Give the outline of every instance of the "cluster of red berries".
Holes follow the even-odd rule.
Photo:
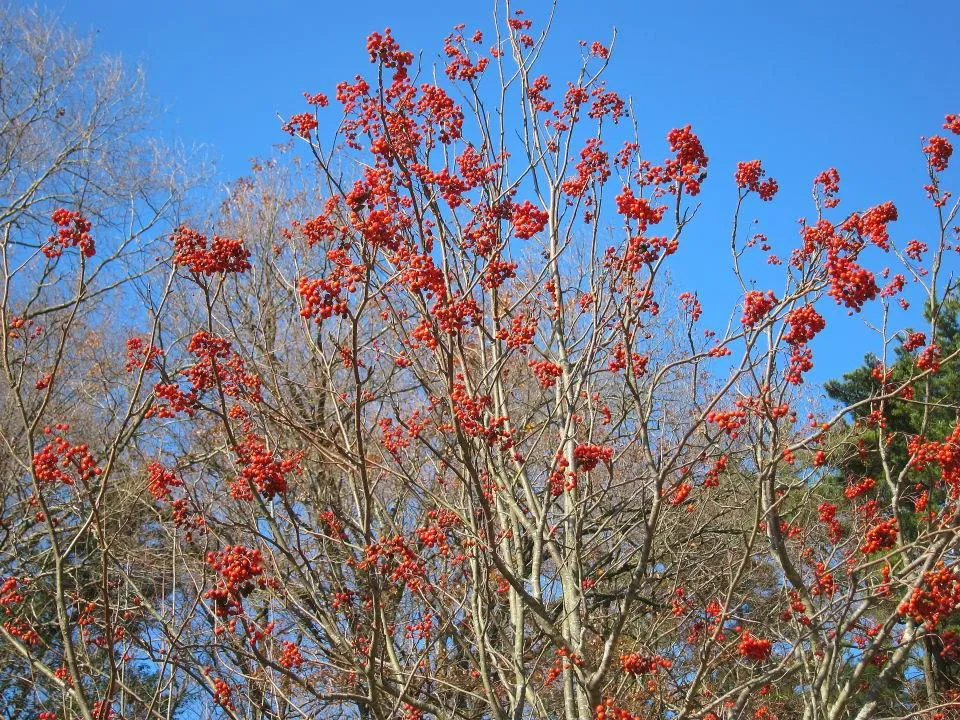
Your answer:
[[[456,335],[469,327],[475,327],[480,324],[482,315],[479,305],[473,297],[465,296],[458,292],[448,296],[440,297],[429,310],[440,330],[450,335]]]
[[[857,481],[852,482],[845,488],[844,495],[849,499],[853,499],[861,496],[873,490],[876,486],[876,480],[870,477],[865,477]]]
[[[608,363],[607,367],[610,372],[615,373],[626,368],[627,364],[626,350],[623,343],[617,343],[614,347],[611,353],[612,356]],[[633,375],[639,377],[646,373],[650,357],[636,352],[632,352],[630,358]]]
[[[670,660],[658,655],[647,656],[636,653],[631,653],[620,656],[620,662],[623,672],[633,675],[640,675],[655,672],[661,669],[668,669],[672,668],[673,664]]]
[[[445,295],[447,291],[445,279],[443,271],[436,266],[432,257],[427,253],[406,255],[401,251],[394,256],[394,264],[402,264],[403,268],[400,277],[401,283],[412,293],[424,292],[428,298]]]
[[[183,486],[183,482],[177,477],[175,473],[168,469],[158,461],[153,461],[148,466],[148,490],[155,499],[160,500],[166,500],[170,498],[171,494],[171,488]]]
[[[788,332],[784,335],[784,341],[792,345],[802,345],[813,339],[815,335],[824,329],[826,324],[824,319],[815,309],[812,305],[807,304],[791,311],[787,317],[789,328]]]
[[[693,488],[692,484],[688,482],[683,482],[673,488],[669,495],[669,503],[674,506],[679,506],[685,502]]]
[[[736,439],[738,430],[746,424],[746,412],[741,409],[728,411],[711,411],[706,417],[707,422],[713,423],[726,432],[732,439]]]
[[[920,436],[914,436],[908,440],[908,450],[911,455],[910,466],[915,470],[922,471],[931,463],[940,465],[940,480],[951,488],[951,497],[955,498],[960,496],[960,423],[941,441],[928,441]]]
[[[439,141],[444,144],[448,144],[461,137],[464,117],[462,110],[444,90],[437,85],[421,84],[420,89],[421,95],[415,106],[415,111],[424,118],[423,129],[428,136],[426,145],[429,150],[433,145],[432,138],[436,129],[440,130],[436,134]]]
[[[588,443],[582,443],[575,446],[573,454],[576,464],[577,470],[591,471],[601,462],[608,466],[611,464],[613,455],[613,448],[608,446]]]
[[[748,631],[743,631],[738,647],[739,653],[745,658],[756,661],[765,661],[770,657],[772,650],[772,642],[768,639],[761,638],[754,635]]]
[[[174,246],[173,261],[175,265],[187,268],[190,272],[200,275],[210,275],[224,273],[242,273],[252,267],[249,261],[250,253],[241,240],[214,236],[208,247],[208,237],[186,226],[179,226],[171,236]]]
[[[887,225],[898,219],[898,210],[892,202],[888,201],[870,208],[861,215],[854,213],[841,225],[841,229],[855,232],[885,252],[889,249],[889,234]]]
[[[815,581],[811,589],[812,596],[822,596],[831,597],[837,592],[837,584],[832,573],[828,570],[823,562],[815,562]]]
[[[875,298],[879,291],[874,274],[856,263],[851,258],[832,253],[826,262],[826,268],[830,281],[830,288],[827,293],[836,300],[837,304],[841,304],[858,312],[866,302]]]
[[[251,499],[250,487],[255,488],[265,499],[269,500],[286,492],[288,487],[287,476],[301,471],[300,463],[303,456],[301,452],[288,453],[285,457],[278,459],[272,451],[268,449],[263,438],[250,434],[234,448],[240,472],[231,485],[231,495],[238,499]]]
[[[765,175],[765,171],[762,167],[760,159],[746,162],[739,162],[735,175],[735,180],[739,188],[758,193],[762,201],[771,201],[778,190],[778,183],[772,178],[761,180]]]
[[[314,114],[307,112],[303,112],[292,115],[289,119],[282,127],[282,131],[294,135],[304,138],[309,138],[312,131],[318,127],[318,122]]]
[[[220,678],[214,678],[210,681],[213,688],[213,699],[216,704],[225,709],[231,712],[235,711],[235,707],[232,698],[233,691],[229,684]]]
[[[26,596],[19,590],[24,586],[30,583],[28,578],[17,578],[12,576],[3,579],[3,581],[0,585],[0,608],[4,608],[5,612],[9,612],[12,605],[18,604],[24,600]]]
[[[327,277],[314,279],[302,277],[298,284],[298,291],[304,300],[304,306],[300,313],[303,318],[311,318],[317,323],[334,316],[346,317],[348,312],[348,304],[345,292],[353,293],[356,289],[357,283],[362,277],[362,267],[348,263],[336,263]]]
[[[583,196],[590,184],[595,183],[602,185],[610,177],[609,154],[601,150],[602,140],[598,138],[589,138],[580,153],[580,159],[575,166],[576,174],[563,181],[560,186],[561,191],[572,197],[579,197]]]
[[[919,240],[912,239],[904,246],[904,254],[916,262],[921,262],[923,254],[928,251],[929,248],[927,244]]]
[[[456,409],[456,415],[461,423],[469,427],[482,424],[483,413],[491,404],[491,398],[487,395],[471,395],[463,383],[455,383],[451,391],[451,398]]]
[[[552,87],[546,75],[540,75],[528,84],[527,94],[532,108],[538,112],[549,112],[553,107],[553,102],[545,98],[544,93]]]
[[[814,189],[820,188],[824,198],[824,206],[828,208],[836,207],[840,201],[838,197],[840,178],[838,171],[834,168],[829,168],[815,177],[814,182]]]
[[[921,585],[913,590],[910,597],[899,607],[898,612],[913,619],[917,623],[924,623],[928,630],[934,630],[941,620],[955,612],[960,605],[960,576],[941,564],[937,570],[923,574]]]
[[[665,161],[663,168],[652,168],[649,174],[654,182],[667,182],[674,183],[692,196],[699,194],[701,183],[704,179],[708,161],[699,138],[692,130],[690,124],[682,128],[674,128],[668,133],[667,138],[671,152],[675,153],[675,157]]]
[[[301,653],[297,645],[289,641],[283,641],[283,649],[278,662],[281,666],[287,669],[295,669],[301,667],[304,661]]]
[[[78,479],[86,484],[103,473],[91,454],[87,444],[72,445],[60,435],[55,435],[50,442],[33,455],[33,469],[39,484],[59,482],[68,485],[74,485]],[[59,423],[55,429],[60,432],[66,432],[70,427]],[[44,427],[44,433],[50,435],[54,429]]]
[[[484,288],[491,289],[500,287],[506,281],[516,276],[516,270],[519,264],[494,258],[488,263],[485,269],[481,284]]]
[[[127,373],[139,370],[149,371],[155,369],[155,363],[164,354],[161,349],[151,344],[145,344],[141,338],[137,337],[132,337],[127,340],[127,361],[125,368]]]
[[[419,641],[428,640],[430,637],[434,628],[434,614],[430,611],[426,611],[418,622],[406,624],[405,631],[405,637]]]
[[[820,521],[826,524],[827,528],[828,538],[835,544],[839,542],[843,534],[843,530],[841,524],[836,518],[838,509],[837,505],[826,502],[822,502],[818,507],[818,516]]]
[[[544,681],[544,686],[549,686],[561,675],[564,670],[568,670],[575,666],[580,666],[584,663],[582,656],[562,647],[557,649],[555,661],[546,675]]]
[[[788,367],[785,376],[787,382],[798,385],[803,383],[803,373],[809,372],[813,367],[813,354],[809,347],[802,345],[797,345],[792,349]]]
[[[916,365],[918,370],[926,371],[928,370],[932,373],[938,372],[940,368],[941,354],[939,346],[935,344],[931,344],[923,349],[919,354],[917,358]]]
[[[558,365],[547,360],[538,360],[530,359],[529,365],[542,388],[549,388],[554,386],[557,380],[562,374],[562,368]]]
[[[444,44],[444,52],[449,59],[444,72],[450,80],[472,82],[482,74],[489,62],[489,58],[485,56],[478,57],[476,62],[472,62],[462,35],[455,33],[446,38]],[[474,34],[474,43],[478,36]]]
[[[622,708],[615,705],[612,698],[606,698],[603,704],[596,705],[595,712],[595,720],[644,720],[644,715],[634,715]]]
[[[153,392],[156,402],[146,411],[146,417],[169,418],[175,417],[177,413],[184,413],[190,417],[194,415],[198,407],[198,394],[194,391],[184,392],[175,383],[159,383],[154,386]]]
[[[376,570],[386,575],[392,583],[405,586],[412,590],[422,589],[428,585],[426,581],[426,569],[415,551],[400,534],[365,546],[363,559],[357,563],[357,568],[363,570]]]
[[[549,475],[547,481],[547,486],[551,495],[557,497],[563,495],[564,491],[573,491],[577,486],[577,473],[569,471],[569,463],[561,451],[555,455],[554,466]]]
[[[745,327],[752,328],[762,320],[776,305],[778,301],[772,290],[764,292],[761,291],[753,290],[747,292],[744,298],[743,307],[743,314],[741,318],[741,322]]]
[[[616,195],[617,212],[628,220],[637,221],[640,232],[644,232],[650,224],[656,224],[661,221],[666,209],[665,204],[655,208],[644,198],[635,196],[633,190],[628,187],[624,187],[620,194]]]
[[[953,151],[953,146],[947,139],[941,136],[934,135],[930,137],[923,151],[928,157],[928,163],[931,169],[936,172],[941,172],[947,169],[949,159]]]
[[[497,339],[505,341],[507,348],[525,353],[528,346],[533,343],[539,323],[536,317],[519,313],[511,318],[510,329],[502,328],[497,335]]]
[[[910,352],[924,346],[926,342],[926,334],[922,332],[913,332],[908,334],[907,338],[903,343],[902,347],[905,352]]]
[[[191,383],[193,393],[199,394],[217,387],[218,380],[224,394],[229,397],[246,398],[252,402],[261,402],[261,380],[255,373],[247,372],[243,359],[231,349],[231,344],[228,340],[202,330],[191,337],[187,350],[197,358],[197,362],[181,372]]]
[[[544,229],[549,217],[548,213],[526,199],[523,203],[513,205],[512,220],[515,236],[520,239],[529,239]]]
[[[225,547],[222,551],[207,552],[206,561],[209,566],[220,575],[216,585],[205,593],[204,597],[213,601],[215,614],[219,617],[243,614],[242,598],[250,594],[257,585],[265,586],[263,559],[260,550],[236,545]]]
[[[678,298],[684,311],[687,313],[692,323],[696,323],[702,315],[702,306],[695,293],[685,292],[679,295]]]
[[[30,623],[22,619],[11,619],[3,622],[2,627],[11,635],[18,638],[28,645],[36,646],[40,644],[42,640],[39,634]]]
[[[371,33],[367,39],[367,49],[372,63],[380,62],[386,68],[394,69],[399,72],[404,72],[400,77],[401,79],[405,77],[405,68],[411,65],[413,61],[413,53],[401,50],[400,45],[392,35],[390,28],[386,28],[383,34],[376,32]],[[394,81],[398,78],[395,74]]]
[[[382,440],[383,446],[389,453],[395,457],[399,456],[400,451],[410,446],[411,441],[402,426],[394,424],[392,418],[380,418],[378,422],[382,435]]]
[[[728,455],[720,455],[713,464],[704,476],[703,487],[715,487],[719,486],[719,480],[720,476],[726,469],[728,462]]]
[[[868,555],[894,547],[898,536],[898,524],[896,518],[889,518],[873,525],[869,528],[865,534],[865,540],[861,548],[861,552]]]
[[[51,218],[53,222],[58,228],[56,235],[51,235],[43,249],[44,254],[49,258],[60,257],[65,249],[71,247],[78,247],[84,257],[92,257],[95,253],[95,243],[90,233],[91,223],[78,211],[71,211],[60,207],[52,213]]]
[[[338,197],[332,197],[325,201],[323,211],[315,217],[302,222],[295,221],[290,225],[295,229],[299,229],[309,248],[318,243],[333,241],[341,235],[343,231],[341,224],[336,220],[335,215],[338,209]]]

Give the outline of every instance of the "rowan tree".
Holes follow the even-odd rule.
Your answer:
[[[36,562],[3,570],[4,638],[36,672],[21,701],[60,717],[225,717],[496,718],[867,718],[953,713],[955,689],[931,676],[929,654],[956,651],[944,624],[960,603],[956,533],[960,426],[927,421],[944,410],[932,387],[956,364],[958,348],[937,344],[954,294],[957,204],[946,187],[955,115],[936,123],[918,158],[937,231],[923,242],[896,237],[897,208],[888,197],[867,208],[843,208],[837,170],[812,177],[813,203],[798,235],[771,240],[743,231],[742,213],[777,205],[779,188],[759,160],[746,160],[724,178],[693,128],[681,122],[641,155],[628,100],[604,84],[613,42],[585,43],[573,78],[549,78],[540,67],[548,24],[505,5],[490,29],[453,28],[433,68],[386,30],[368,36],[371,72],[314,93],[281,124],[306,160],[260,164],[233,186],[217,217],[183,222],[169,232],[158,266],[136,277],[139,331],[93,369],[114,380],[85,388],[102,415],[40,401],[19,412],[28,431],[10,455],[12,496],[38,510],[6,521],[18,532],[37,526]],[[4,312],[8,395],[19,398],[55,387],[77,341],[86,267],[100,254],[97,225],[80,207],[55,208],[25,267],[58,266],[79,288],[48,349],[36,348],[31,325]],[[741,294],[726,323],[709,328],[699,296],[667,281],[670,263],[695,222],[701,186],[728,184],[732,203],[729,279]],[[876,388],[827,410],[811,397],[812,346],[833,306],[881,318]],[[883,468],[879,478],[850,470],[848,416],[875,432],[855,448]],[[915,407],[923,419],[892,441],[883,423],[891,407]],[[52,357],[46,376],[28,388],[17,369]],[[31,611],[41,601],[52,604],[55,621]],[[897,375],[882,363],[901,346]],[[135,528],[143,557],[125,548]],[[39,284],[37,302],[58,290]],[[62,641],[44,641],[50,623]]]

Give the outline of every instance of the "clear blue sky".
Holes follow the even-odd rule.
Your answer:
[[[851,0],[783,2],[645,2],[641,0],[560,0],[547,69],[560,80],[563,58],[577,62],[579,40],[608,40],[614,25],[620,33],[608,84],[634,100],[644,145],[660,148],[666,130],[690,122],[700,135],[711,162],[704,209],[693,235],[676,259],[677,290],[694,287],[730,307],[737,293],[715,279],[714,267],[730,265],[724,253],[735,192],[731,178],[737,160],[761,158],[782,189],[774,204],[752,205],[764,231],[783,247],[795,240],[797,218],[812,212],[808,191],[813,175],[832,165],[841,171],[843,206],[846,210],[891,199],[900,207],[901,221],[892,227],[894,240],[928,237],[935,227],[921,188],[925,175],[919,137],[937,132],[945,112],[960,112],[960,53],[956,52],[955,32],[960,23],[960,4]],[[363,44],[368,33],[389,26],[405,48],[422,50],[427,61],[439,51],[442,37],[458,22],[488,27],[493,1],[449,2],[271,2],[206,0],[154,2],[54,0],[47,5],[81,32],[96,31],[98,47],[145,66],[150,90],[165,109],[165,123],[183,142],[208,146],[224,178],[244,173],[250,157],[268,155],[272,144],[285,141],[276,116],[302,111],[302,91],[331,91],[337,81],[370,70]],[[834,328],[833,342],[817,344],[817,378],[829,377],[851,366],[848,341],[866,349],[869,339],[857,318]],[[534,19],[542,19],[548,3],[532,0],[523,6]],[[841,340],[844,352],[830,352]]]

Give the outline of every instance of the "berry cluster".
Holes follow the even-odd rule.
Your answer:
[[[582,443],[575,446],[573,453],[576,466],[578,470],[591,471],[601,462],[608,466],[611,464],[614,452],[612,447],[595,444]]]
[[[637,653],[631,653],[620,656],[620,660],[621,668],[625,673],[633,675],[640,675],[655,672],[660,669],[670,669],[673,664],[671,661],[659,655],[648,656]]]
[[[645,720],[644,715],[635,715],[622,708],[615,705],[612,698],[606,698],[603,704],[596,705],[595,712],[595,720]]]
[[[197,358],[197,362],[180,372],[190,381],[194,396],[217,387],[218,383],[225,396],[236,398],[244,398],[256,403],[261,401],[261,379],[255,374],[247,371],[243,359],[231,349],[231,343],[223,338],[201,330],[191,337],[187,350]]]
[[[299,649],[296,644],[289,641],[283,641],[283,649],[278,662],[281,666],[287,669],[295,669],[301,667],[304,661]]]
[[[836,518],[838,506],[827,502],[824,502],[818,505],[818,514],[819,520],[827,526],[827,533],[828,537],[832,543],[837,544],[842,539],[843,531],[841,524]]]
[[[52,213],[51,218],[54,224],[58,227],[57,234],[49,236],[47,244],[43,248],[43,253],[49,258],[60,258],[65,248],[78,247],[84,257],[92,257],[95,253],[95,242],[90,234],[91,224],[79,211],[71,211],[60,207]]]
[[[645,232],[649,225],[659,223],[662,219],[666,209],[665,204],[655,208],[644,198],[635,196],[633,190],[628,187],[624,187],[620,194],[616,195],[617,212],[628,220],[633,220],[638,223],[640,232]]]
[[[776,305],[778,301],[772,290],[764,292],[753,290],[746,293],[743,304],[743,314],[741,318],[741,322],[745,327],[752,328],[762,320]]]
[[[302,138],[309,138],[312,131],[318,127],[318,122],[314,114],[307,112],[303,112],[292,115],[289,119],[281,128],[283,132],[287,132],[291,135],[296,135]]]
[[[918,370],[925,371],[929,370],[932,374],[938,372],[940,368],[941,356],[941,352],[939,346],[935,344],[931,344],[923,349],[919,354],[916,361],[916,366]]]
[[[519,239],[529,239],[544,229],[549,217],[548,213],[527,200],[522,203],[513,205],[512,220],[515,236]]]
[[[736,439],[738,434],[738,430],[746,424],[746,412],[741,409],[729,411],[714,411],[709,413],[706,417],[707,422],[713,423],[726,432],[732,439]]]
[[[953,571],[942,565],[936,571],[925,573],[920,587],[915,588],[908,599],[902,603],[898,610],[901,615],[908,616],[918,623],[924,623],[927,629],[933,631],[942,619],[954,613],[960,606],[960,577]]]
[[[815,193],[819,188],[823,196],[823,205],[828,208],[833,208],[837,206],[840,201],[838,197],[840,178],[838,171],[834,168],[829,168],[816,176],[813,183]]]
[[[265,586],[263,559],[260,550],[237,545],[226,547],[220,551],[206,553],[206,563],[220,576],[215,586],[204,594],[204,597],[211,600],[214,606],[214,613],[219,617],[226,617],[243,614],[242,599],[251,593],[257,585]]]
[[[265,499],[269,500],[286,492],[288,486],[287,475],[301,472],[300,464],[303,453],[290,453],[282,459],[277,459],[272,451],[268,449],[263,438],[250,434],[234,448],[240,470],[237,476],[231,484],[231,496],[237,499],[252,499],[251,488],[255,488]]]
[[[865,477],[857,481],[852,482],[845,488],[844,495],[849,499],[853,499],[861,496],[871,491],[876,487],[876,483],[875,479],[869,477]]]
[[[684,127],[672,129],[667,136],[671,151],[675,153],[675,157],[666,161],[662,170],[663,180],[676,183],[678,188],[683,188],[689,195],[694,196],[700,193],[700,185],[705,176],[708,160],[698,137],[692,130],[690,124]]]
[[[929,138],[926,146],[924,146],[923,151],[928,157],[928,163],[931,169],[935,172],[940,172],[945,171],[948,165],[948,161],[952,154],[953,150],[952,144],[944,137],[935,135]]]
[[[244,246],[241,240],[214,236],[208,247],[208,237],[184,225],[177,228],[171,237],[174,245],[173,261],[175,265],[187,268],[191,272],[197,275],[208,275],[227,273],[241,273],[252,268],[249,261],[250,253]]]
[[[871,526],[865,534],[865,541],[860,549],[865,554],[871,554],[892,548],[896,543],[899,530],[897,520],[893,518],[889,518]]]
[[[601,185],[605,183],[611,174],[608,155],[605,151],[601,150],[602,142],[600,138],[589,138],[580,153],[580,160],[575,166],[576,174],[563,181],[560,186],[562,192],[572,197],[580,197],[584,195],[588,187],[594,183]]]
[[[756,661],[765,661],[770,657],[772,650],[772,642],[768,639],[761,638],[754,635],[748,631],[743,631],[738,647],[738,650],[742,657]]]
[[[813,306],[809,304],[793,309],[786,318],[790,330],[783,337],[784,341],[792,345],[802,345],[813,339],[815,335],[824,329],[826,324],[824,318],[815,310]]]
[[[540,384],[542,388],[549,388],[554,386],[557,380],[562,374],[562,368],[556,364],[546,360],[536,360],[530,359],[529,365]]]
[[[761,180],[765,175],[765,171],[762,167],[760,159],[746,162],[739,162],[735,175],[736,186],[749,192],[757,192],[761,200],[766,201],[772,200],[778,190],[778,183],[772,178]]]
[[[160,500],[166,500],[170,498],[171,494],[171,488],[183,486],[183,482],[171,471],[158,461],[153,461],[148,466],[148,490],[155,499]]]
[[[149,371],[155,369],[157,360],[165,354],[161,349],[152,344],[145,344],[141,338],[137,337],[132,337],[127,340],[127,362],[124,369],[129,373],[138,370]]]
[[[74,485],[78,479],[85,484],[102,474],[102,470],[91,455],[87,444],[72,445],[60,435],[55,435],[47,445],[33,455],[33,470],[39,484],[60,482],[66,485]],[[61,424],[55,427],[60,433],[69,430],[69,426]],[[53,434],[53,428],[46,427],[43,432],[48,435]]]

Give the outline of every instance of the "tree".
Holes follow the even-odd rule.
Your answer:
[[[582,47],[581,69],[569,84],[552,81],[537,68],[547,32],[510,8],[490,32],[455,30],[445,41],[437,80],[387,30],[367,38],[374,73],[337,85],[335,101],[315,93],[282,127],[308,152],[309,164],[263,163],[234,185],[216,220],[174,228],[159,267],[133,286],[144,300],[144,322],[93,396],[109,409],[109,423],[52,427],[74,411],[36,407],[34,425],[53,429],[18,445],[16,490],[40,505],[41,518],[12,516],[13,528],[42,524],[41,562],[6,583],[7,638],[38,672],[29,702],[66,717],[170,717],[212,712],[225,717],[494,718],[834,718],[909,717],[956,705],[948,688],[926,688],[921,646],[960,601],[956,526],[960,428],[924,422],[902,457],[887,456],[884,477],[838,489],[832,470],[845,462],[843,419],[865,407],[917,404],[927,418],[937,411],[936,382],[955,366],[958,350],[934,344],[948,291],[956,205],[942,186],[951,144],[937,135],[924,150],[940,236],[926,247],[892,241],[893,202],[842,214],[835,169],[814,178],[815,212],[782,260],[739,226],[740,211],[775,199],[778,187],[757,160],[738,164],[730,275],[743,294],[724,331],[706,328],[697,294],[676,292],[665,278],[672,257],[686,237],[710,160],[690,125],[669,131],[662,163],[640,154],[625,100],[602,81],[612,50],[599,42]],[[871,252],[922,280],[933,328],[927,337],[907,336],[902,377],[880,372],[879,388],[828,415],[803,400],[813,338],[825,329],[824,305],[890,314],[906,284],[897,274],[883,288],[867,261]],[[86,261],[87,216],[65,207],[50,216],[57,229],[29,261],[83,274]],[[901,508],[917,471],[926,473],[932,490],[910,534]],[[29,610],[40,596],[55,604],[62,643],[45,643]],[[758,288],[749,276],[761,264],[783,271],[778,291]],[[58,357],[82,326],[64,321]],[[21,325],[17,358],[36,357]],[[133,527],[144,557],[123,549]],[[112,497],[131,496],[127,520]],[[74,582],[84,572],[101,586]]]
[[[888,369],[875,355],[867,355],[864,365],[845,375],[842,381],[831,381],[824,386],[831,398],[847,405],[855,405],[855,422],[848,432],[851,451],[838,457],[837,461],[847,478],[836,478],[841,487],[846,479],[853,488],[867,479],[883,478],[877,493],[888,503],[895,501],[891,491],[899,495],[896,499],[901,530],[910,541],[922,532],[930,497],[942,504],[944,493],[951,491],[940,483],[936,468],[919,468],[913,460],[917,443],[930,437],[942,439],[950,436],[959,419],[958,379],[955,366],[948,366],[914,384],[909,385],[918,361],[911,350],[929,333],[933,338],[931,344],[944,354],[953,355],[960,347],[957,322],[960,306],[955,287],[949,285],[936,306],[925,310],[926,332],[905,330],[904,343],[894,349],[894,360]],[[924,637],[925,657],[924,675],[931,703],[940,689],[958,689],[956,657],[950,645],[960,627],[957,617],[943,617],[936,632]],[[885,383],[906,384],[909,402],[890,403],[883,399]],[[907,478],[913,481],[912,487],[904,487],[891,476],[891,469],[910,468]]]
[[[114,600],[127,602],[130,594],[115,583],[116,566],[130,570],[142,557],[146,509],[122,483],[98,484],[90,467],[71,477],[70,465],[112,456],[110,475],[123,478],[129,468],[119,452],[137,437],[122,406],[128,398],[115,378],[123,373],[104,328],[130,326],[120,308],[135,301],[134,282],[153,282],[155,241],[169,233],[169,220],[192,181],[182,172],[176,154],[150,140],[148,102],[139,73],[129,74],[117,60],[95,56],[90,47],[37,12],[4,4],[0,8],[0,316],[2,322],[0,404],[3,476],[0,480],[0,557],[3,615],[0,631],[0,684],[6,718],[35,717],[46,707],[61,705],[65,696],[82,699],[78,712],[91,718],[84,694],[101,690],[102,666],[134,683],[137,669],[117,670],[115,653],[104,651],[103,629],[116,627]],[[68,424],[89,440],[68,450],[61,467],[39,450]],[[61,478],[49,487],[34,455],[51,461],[45,469]],[[104,597],[101,616],[89,603]]]

